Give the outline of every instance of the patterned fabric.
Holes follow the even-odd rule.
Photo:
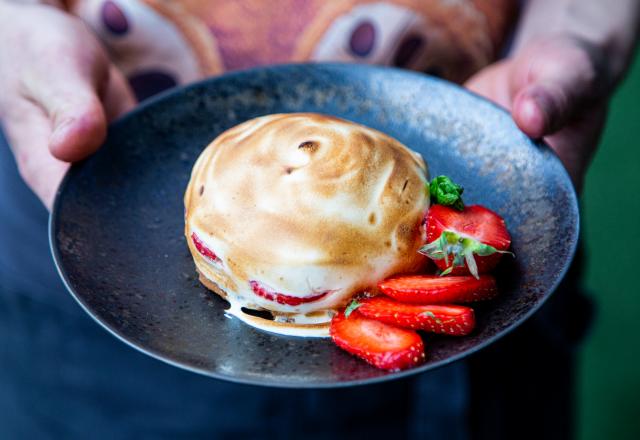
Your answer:
[[[277,63],[316,61],[334,61],[389,65],[427,72],[460,82],[494,59],[516,11],[516,2],[508,0],[269,0],[93,0],[71,0],[66,3],[70,10],[81,17],[103,41],[115,62],[128,77],[138,97],[142,99],[170,87],[227,71]]]

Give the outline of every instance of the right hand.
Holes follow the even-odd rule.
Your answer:
[[[109,60],[105,51],[95,36],[80,20],[53,6],[38,4],[21,4],[0,0],[0,121],[16,160],[21,176],[46,206],[50,210],[58,186],[70,163],[81,160],[95,152],[104,140],[107,122],[135,106],[135,100],[123,76]]]
[[[613,89],[609,73],[611,69],[602,50],[587,42],[566,34],[557,34],[530,41],[517,54],[484,68],[467,81],[466,87],[500,104],[510,110],[517,125],[526,134],[534,138],[544,138],[556,152],[570,175],[577,191],[581,190],[587,167],[597,147],[606,117],[607,102]]]

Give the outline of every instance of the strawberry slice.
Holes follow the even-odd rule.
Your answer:
[[[432,205],[429,210],[427,216],[427,244],[421,248],[420,252],[432,259],[444,275],[451,274],[457,275],[472,274],[475,278],[479,278],[479,274],[488,272],[495,267],[504,253],[511,253],[507,251],[511,243],[511,238],[508,232],[503,219],[496,213],[480,205],[467,206],[460,210],[441,205]]]
[[[380,282],[378,287],[384,294],[402,302],[428,304],[462,303],[486,300],[494,298],[498,294],[495,278],[490,275],[480,275],[478,279],[471,276],[448,276],[444,277],[435,275],[416,275],[412,276],[404,276],[391,278]]]
[[[398,371],[416,366],[425,361],[424,343],[415,331],[400,328],[375,320],[366,318],[354,311],[346,318],[344,312],[339,312],[331,321],[330,332],[332,339],[339,347],[352,354],[359,357],[375,367],[386,370]]]
[[[191,238],[194,245],[200,254],[201,254],[206,258],[213,262],[218,264],[222,263],[221,259],[210,249],[207,247],[196,233],[192,233]]]
[[[427,331],[435,333],[457,336],[463,336],[468,334],[475,328],[475,318],[474,311],[470,307],[450,305],[423,305],[402,303],[383,296],[377,296],[360,300],[357,309],[358,313],[368,318],[375,319],[388,324],[396,325],[401,327]],[[357,308],[352,306],[351,309]]]

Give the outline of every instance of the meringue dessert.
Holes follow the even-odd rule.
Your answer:
[[[185,196],[185,236],[202,283],[231,303],[228,313],[255,327],[279,334],[326,337],[331,319],[337,310],[346,306],[354,295],[374,288],[378,282],[394,274],[418,272],[426,261],[418,251],[425,241],[424,219],[429,203],[427,167],[421,156],[394,139],[376,130],[337,117],[307,113],[269,115],[249,120],[222,133],[201,154],[194,166]]]

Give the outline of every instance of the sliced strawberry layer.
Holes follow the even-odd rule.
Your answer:
[[[295,306],[305,303],[313,302],[321,299],[331,291],[326,291],[312,296],[304,297],[297,297],[276,292],[259,283],[258,281],[253,280],[249,282],[252,290],[255,294],[268,300],[276,302],[280,304]]]
[[[424,344],[419,335],[414,331],[400,328],[372,319],[365,318],[356,311],[350,314],[347,319],[342,311],[336,315],[331,322],[330,333],[335,344],[344,350],[364,360],[377,368],[394,371],[410,368],[420,364],[425,360]]]
[[[211,250],[209,249],[195,233],[192,233],[191,237],[194,244],[199,253],[210,260],[216,263],[222,263],[221,259]]]
[[[427,275],[412,275],[391,278],[380,282],[377,286],[384,294],[402,302],[426,304],[437,304],[481,301],[494,298],[498,293],[494,276],[488,275],[482,275],[477,279],[472,276],[449,276]]]

